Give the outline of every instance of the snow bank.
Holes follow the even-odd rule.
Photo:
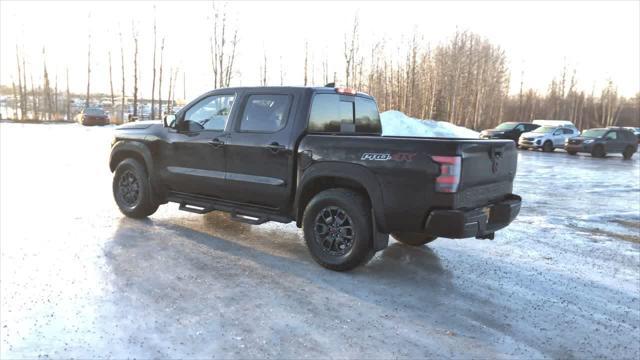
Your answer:
[[[473,138],[479,138],[479,133],[470,129],[452,124],[447,122],[431,120],[425,120],[412,118],[399,111],[391,110],[380,114],[382,125],[383,136],[406,136],[429,137]]]

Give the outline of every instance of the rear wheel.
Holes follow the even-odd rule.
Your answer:
[[[129,158],[119,163],[114,173],[113,181],[112,185],[114,198],[121,212],[128,217],[139,218],[143,218],[155,213],[159,205],[154,201],[148,176],[146,170],[137,160]]]
[[[631,146],[627,146],[629,147],[626,147],[623,153],[623,157],[626,161],[627,160],[631,159],[634,153],[635,152],[633,147]]]
[[[437,237],[430,236],[423,233],[413,232],[398,232],[396,233],[392,233],[392,235],[395,239],[404,244],[412,246],[421,246],[431,242],[437,239]]]
[[[600,158],[605,157],[606,153],[603,146],[602,145],[598,145],[594,147],[591,153],[592,157]]]
[[[303,227],[306,244],[312,256],[317,263],[326,268],[337,271],[345,271],[350,270],[369,261],[374,255],[372,240],[372,218],[367,201],[363,196],[353,191],[345,189],[331,189],[320,192],[308,203],[303,216]]]
[[[554,151],[554,147],[552,142],[548,140],[543,144],[542,150],[543,149],[544,152],[550,152]]]

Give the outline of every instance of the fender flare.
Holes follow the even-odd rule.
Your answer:
[[[151,152],[145,144],[139,141],[119,140],[112,146],[112,150],[109,159],[109,166],[112,173],[115,169],[120,161],[128,156],[123,154],[128,154],[133,153],[140,156],[143,160],[147,173],[151,178],[154,173],[154,167]]]
[[[303,195],[308,187],[315,182],[323,178],[343,179],[361,185],[366,191],[371,203],[375,225],[375,228],[385,233],[386,225],[384,210],[384,202],[382,189],[374,173],[369,169],[361,165],[349,163],[333,162],[323,162],[314,164],[307,168],[299,179],[294,201],[294,205],[295,217],[297,225],[301,225],[301,220],[304,209],[300,207],[303,200]]]

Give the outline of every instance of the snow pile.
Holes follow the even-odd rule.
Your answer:
[[[479,133],[468,128],[457,126],[448,122],[429,120],[425,120],[412,118],[399,111],[391,110],[380,114],[382,125],[382,130],[383,136],[405,136],[428,137],[470,138],[479,138]]]

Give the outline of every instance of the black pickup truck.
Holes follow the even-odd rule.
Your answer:
[[[457,238],[493,238],[494,232],[508,225],[520,211],[521,197],[512,194],[512,184],[516,172],[517,154],[513,141],[440,138],[394,137],[382,136],[380,116],[374,98],[347,88],[319,87],[248,87],[218,89],[200,96],[174,115],[165,116],[164,121],[144,121],[125,124],[116,128],[109,163],[113,176],[113,192],[117,205],[126,216],[138,218],[152,215],[161,203],[176,202],[181,210],[203,214],[212,211],[226,211],[234,220],[260,225],[266,221],[293,222],[303,228],[305,240],[312,256],[320,265],[335,270],[348,270],[365,263],[378,251],[386,248],[390,233],[401,243],[417,246],[433,241],[436,237]]]

